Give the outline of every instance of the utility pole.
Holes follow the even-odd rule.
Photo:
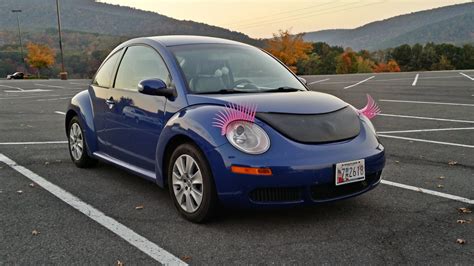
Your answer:
[[[23,10],[17,9],[15,10],[11,10],[12,13],[16,13],[17,17],[18,32],[19,40],[20,49],[21,59],[22,64],[25,69],[25,73],[27,69],[25,62],[23,48],[22,42],[21,31],[19,15],[22,11]]]
[[[64,62],[63,50],[62,39],[61,28],[60,13],[59,0],[56,0],[57,16],[58,27],[59,41],[60,50],[61,64],[61,71],[60,76],[61,80],[67,80],[67,72],[65,71]]]

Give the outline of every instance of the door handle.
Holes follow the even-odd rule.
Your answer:
[[[106,104],[108,105],[109,109],[112,109],[116,102],[115,101],[112,96],[111,98],[110,96],[110,98],[105,100]]]

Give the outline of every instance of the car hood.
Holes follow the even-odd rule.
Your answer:
[[[317,114],[333,112],[348,106],[348,104],[335,96],[323,93],[311,91],[298,91],[296,92],[279,92],[257,93],[227,94],[210,94],[206,95],[192,94],[187,95],[189,105],[208,104],[225,105],[229,103],[240,104],[253,104],[257,106],[257,112],[274,113],[301,114]]]

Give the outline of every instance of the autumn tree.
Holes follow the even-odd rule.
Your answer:
[[[374,72],[378,73],[385,72],[399,72],[401,71],[399,66],[397,62],[396,61],[392,59],[393,60],[389,60],[388,63],[380,63],[378,64],[373,68]]]
[[[367,58],[361,57],[363,56],[358,56],[356,60],[356,65],[357,73],[372,73],[375,66],[375,63],[371,60]]]
[[[53,50],[46,45],[36,44],[32,43],[28,43],[27,48],[28,52],[27,56],[27,60],[30,66],[36,69],[37,69],[37,74],[39,78],[40,76],[40,70],[42,69],[51,67],[55,62],[55,55]]]
[[[300,60],[305,60],[309,58],[308,54],[313,48],[312,44],[304,41],[302,33],[294,35],[291,34],[289,30],[280,30],[278,34],[273,34],[273,38],[266,41],[266,50],[273,55],[282,61],[285,65],[289,66],[292,70],[296,72],[296,63]]]

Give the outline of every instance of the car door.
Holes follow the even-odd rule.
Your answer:
[[[114,84],[109,94],[109,101],[113,101],[113,106],[110,110],[110,117],[107,121],[107,136],[109,155],[132,165],[151,171],[155,171],[155,156],[156,148],[159,136],[163,127],[164,115],[165,107],[167,99],[165,97],[146,95],[138,92],[138,84],[141,80],[148,79],[160,79],[170,86],[171,82],[170,74],[163,60],[157,51],[148,46],[142,45],[135,45],[127,48],[118,68]]]
[[[124,50],[119,50],[108,58],[101,66],[96,74],[92,83],[89,89],[93,110],[94,123],[98,145],[99,152],[107,152],[106,133],[106,121],[110,111],[107,103],[109,94],[115,75],[116,68]]]

